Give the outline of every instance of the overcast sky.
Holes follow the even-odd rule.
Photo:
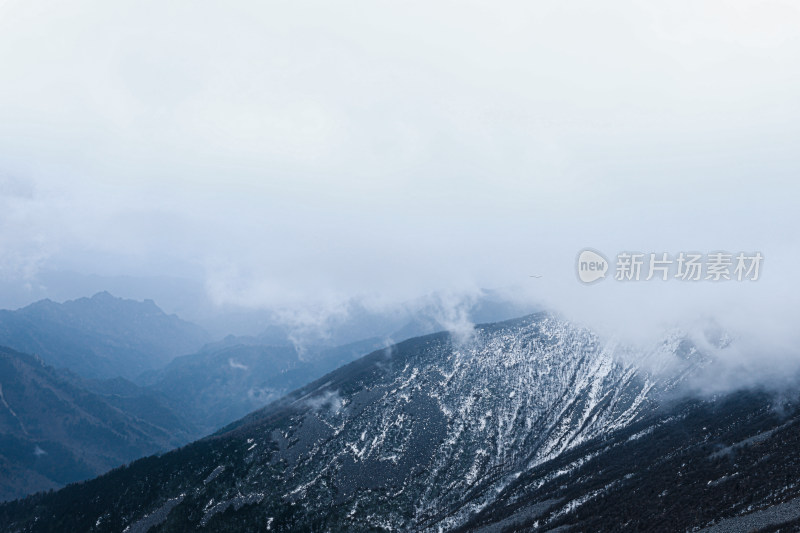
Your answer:
[[[98,276],[179,277],[197,282],[214,302],[255,306],[291,304],[361,295],[402,300],[433,290],[508,286],[579,313],[643,315],[656,308],[737,311],[744,320],[796,316],[800,185],[800,11],[795,1],[401,2],[207,2],[53,2],[1,0],[0,9],[0,282],[17,290],[0,307],[8,307],[55,289],[43,285],[43,271],[64,271]],[[752,284],[624,284],[607,281],[588,288],[577,282],[574,263],[577,252],[588,245],[612,256],[620,251],[761,251],[765,258],[762,279]]]

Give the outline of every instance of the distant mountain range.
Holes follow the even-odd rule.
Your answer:
[[[105,291],[90,297],[59,303],[43,300],[17,310],[0,310],[0,344],[27,353],[36,354],[51,366],[68,369],[86,378],[111,378],[120,376],[131,379],[146,371],[162,367],[175,357],[195,352],[210,340],[203,328],[162,312],[151,299],[141,302],[116,298]]]
[[[275,346],[252,344],[212,345],[198,353],[176,358],[163,369],[149,373],[140,380],[151,390],[167,397],[176,408],[206,435],[262,407],[334,369],[382,346],[384,342],[378,338],[363,341],[339,347],[309,347],[299,351],[295,346]]]
[[[143,456],[166,451],[199,437],[197,430],[171,409],[166,399],[121,378],[105,381],[86,380],[68,372],[45,365],[39,358],[0,347],[0,501],[20,497],[35,491],[58,488],[67,483],[89,478]]]

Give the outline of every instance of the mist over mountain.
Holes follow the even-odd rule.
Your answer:
[[[0,344],[28,353],[37,354],[49,365],[68,369],[82,376],[91,378],[134,377],[147,370],[161,367],[175,357],[196,351],[210,339],[202,328],[161,311],[151,299],[140,302],[117,298],[106,292],[100,292],[91,297],[67,301],[60,304],[46,299],[17,310],[0,310]]]
[[[449,329],[469,329],[472,324],[497,321],[518,317],[541,309],[541,304],[519,295],[508,289],[471,288],[457,291],[440,290],[414,298],[399,301],[364,297],[353,297],[303,305],[266,307],[250,309],[244,307],[231,312],[225,307],[220,307],[217,314],[206,319],[211,323],[206,328],[223,333],[219,336],[232,334],[236,339],[224,343],[239,342],[268,345],[292,344],[302,350],[304,346],[338,346],[372,338],[380,338],[390,342]]]

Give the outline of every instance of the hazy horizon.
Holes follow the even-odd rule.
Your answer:
[[[633,2],[593,3],[326,4],[322,2],[205,4],[86,1],[72,4],[4,2],[0,15],[0,308],[17,307],[48,296],[61,301],[107,289],[121,297],[150,298],[179,315],[228,309],[334,307],[353,299],[392,305],[438,291],[470,295],[480,288],[512,290],[519,299],[542,304],[578,319],[631,331],[709,317],[736,329],[752,329],[789,347],[796,341],[793,318],[800,299],[790,272],[799,264],[797,194],[800,73],[800,9],[786,2],[676,2],[664,7]],[[587,246],[605,252],[761,252],[764,268],[758,282],[659,282],[580,284],[575,277],[575,255]]]

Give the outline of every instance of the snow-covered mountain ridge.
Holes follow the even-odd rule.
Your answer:
[[[272,530],[398,531],[449,530],[464,524],[479,511],[495,503],[500,492],[518,477],[593,439],[602,438],[652,414],[705,359],[688,338],[673,334],[647,352],[637,353],[614,341],[605,342],[593,332],[547,312],[510,321],[478,326],[469,337],[440,333],[412,339],[368,355],[333,372],[200,442],[154,460],[144,460],[119,473],[148,497],[130,499],[133,488],[101,495],[92,515],[93,530],[134,527],[138,521],[162,515],[163,530],[200,526],[209,530],[220,528],[235,515],[237,522]],[[96,482],[114,485],[112,480],[101,478]]]
[[[282,497],[322,502],[332,498],[348,502],[352,519],[358,523],[359,507],[373,501],[375,494],[359,494],[352,481],[369,479],[369,484],[386,488],[385,497],[397,510],[381,517],[381,523],[402,529],[453,527],[487,504],[511,480],[521,472],[541,464],[590,439],[618,430],[653,410],[662,396],[703,359],[687,346],[688,340],[674,335],[641,357],[642,367],[617,343],[604,344],[596,334],[545,312],[524,319],[476,328],[472,337],[460,343],[449,335],[432,336],[417,350],[406,351],[402,344],[375,365],[389,369],[350,395],[331,383],[320,386],[291,405],[305,404],[287,431],[262,437],[261,445],[268,448],[270,439],[278,442],[281,460],[286,461],[286,484]],[[361,526],[377,526],[363,516]]]

